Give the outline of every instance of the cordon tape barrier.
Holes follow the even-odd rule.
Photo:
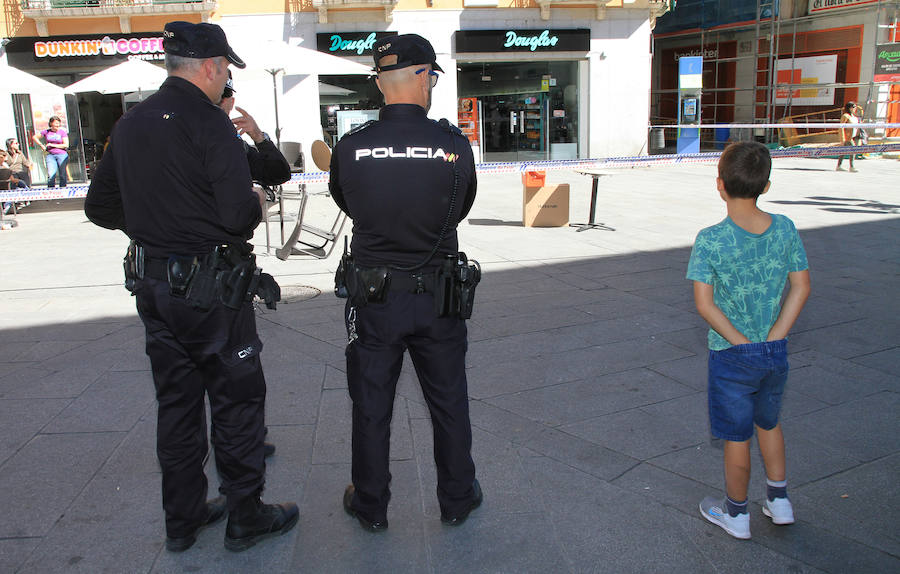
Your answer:
[[[593,159],[543,160],[520,162],[481,163],[476,165],[477,174],[513,173],[531,171],[620,169],[680,164],[707,164],[717,162],[722,151],[691,154],[667,154],[615,157]],[[795,157],[835,157],[841,155],[895,152],[900,152],[900,143],[884,143],[871,145],[851,146],[830,145],[813,147],[795,147],[770,150],[773,159]],[[0,191],[0,201],[4,202],[73,199],[86,197],[89,184],[77,184],[62,188],[40,188],[8,190]],[[655,128],[709,128],[718,127],[741,128],[779,128],[783,127],[867,129],[878,128],[900,128],[900,123],[835,123],[829,124],[813,123],[809,124],[720,124],[651,126]],[[328,182],[329,172],[317,171],[293,174],[289,183],[306,184]]]

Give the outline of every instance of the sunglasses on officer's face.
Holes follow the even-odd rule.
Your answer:
[[[416,71],[415,74],[418,75],[426,71],[427,71],[430,78],[431,88],[435,87],[438,81],[439,75],[434,70],[430,70],[427,68],[423,68]]]

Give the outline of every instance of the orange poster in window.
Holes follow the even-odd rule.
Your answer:
[[[479,145],[478,134],[478,113],[477,98],[459,98],[458,103],[458,126],[463,133],[469,140],[471,145],[475,146]]]

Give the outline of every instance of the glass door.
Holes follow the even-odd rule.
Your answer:
[[[481,98],[483,107],[484,161],[491,162],[529,161],[547,159],[547,117],[544,93],[532,93],[485,96]]]

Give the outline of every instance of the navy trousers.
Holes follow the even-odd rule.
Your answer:
[[[454,515],[466,508],[472,498],[475,469],[471,454],[471,436],[465,368],[467,333],[465,321],[457,318],[438,318],[435,313],[433,299],[430,293],[417,294],[391,290],[385,303],[370,303],[359,309],[347,302],[345,318],[349,341],[346,351],[348,386],[353,405],[352,422],[352,479],[356,493],[351,503],[354,509],[375,520],[385,519],[390,494],[389,449],[393,401],[405,351],[409,352],[431,415],[437,480],[437,497],[444,514]]]
[[[207,479],[202,465],[208,451],[204,396],[208,396],[213,425],[215,457],[221,483],[220,490],[227,498],[229,508],[233,509],[239,501],[263,490],[265,468],[263,445],[265,429],[264,413],[266,386],[259,355],[262,346],[257,335],[253,308],[249,301],[236,311],[217,303],[207,312],[196,311],[181,298],[169,295],[168,282],[146,278],[137,282],[136,296],[138,312],[146,328],[146,351],[150,359],[158,404],[157,451],[162,473],[162,496],[168,537],[183,537],[193,532],[206,517]]]

